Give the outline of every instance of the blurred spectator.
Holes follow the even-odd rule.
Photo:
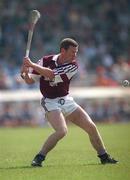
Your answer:
[[[104,122],[108,123],[119,122],[129,122],[130,120],[130,100],[128,99],[119,99],[114,98],[107,100],[103,99],[87,100],[89,99],[80,100],[80,103],[83,108],[88,111],[90,115],[95,122]]]
[[[116,81],[110,77],[108,75],[105,68],[102,66],[98,66],[96,70],[97,70],[97,73],[95,83],[94,85],[99,86],[105,86],[103,87],[110,86],[118,86],[118,85],[117,81]]]
[[[8,89],[7,77],[5,73],[2,68],[1,66],[0,68],[0,89],[3,90]]]
[[[0,103],[0,126],[14,127],[17,126],[41,126],[46,124],[46,123],[43,111],[42,110],[40,107],[40,103],[35,101],[28,102],[24,102],[20,101],[22,102],[4,102]],[[38,105],[39,103],[39,107]],[[37,108],[38,107],[40,108]]]
[[[117,63],[115,64],[113,64],[112,68],[112,72],[113,72],[115,77],[118,82],[122,82],[124,79],[128,79],[129,81],[130,75],[130,68],[128,64],[127,59],[123,56],[118,56],[117,59]]]
[[[130,106],[129,102],[124,100],[120,100],[118,104],[118,119],[120,119],[120,121],[129,121],[130,119]]]
[[[17,116],[19,120],[19,125],[23,125],[28,126],[26,125],[31,125],[31,120],[33,123],[34,119],[33,121],[33,115],[31,107],[29,104],[30,103],[24,102],[23,102],[21,107],[21,111],[17,112]]]
[[[12,108],[10,103],[3,103],[2,108],[1,114],[0,117],[0,125],[3,126],[14,126],[18,125],[16,121],[16,118],[13,111],[13,108]]]

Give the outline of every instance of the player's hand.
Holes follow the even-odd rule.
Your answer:
[[[21,68],[21,72],[20,73],[22,78],[24,79],[24,77],[27,73],[28,75],[29,69],[30,68],[28,68],[23,64]]]
[[[21,75],[23,73],[28,74],[29,70],[30,69],[23,64],[21,68]]]
[[[34,64],[30,59],[29,57],[24,57],[23,62],[24,66],[28,68],[31,67],[33,67],[33,63]]]

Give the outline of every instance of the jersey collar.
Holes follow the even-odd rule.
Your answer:
[[[58,65],[57,61],[60,54],[57,54],[53,56],[52,60],[55,61],[56,66],[58,66]]]

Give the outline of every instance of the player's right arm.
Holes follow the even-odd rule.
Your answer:
[[[45,67],[44,67],[38,64],[34,63],[27,57],[25,57],[24,60],[24,66],[27,68],[31,68],[41,76],[43,76],[49,79],[50,80],[52,80],[55,76],[54,72],[52,72],[54,71],[49,68]]]
[[[22,78],[27,84],[31,84],[35,83],[34,79],[30,76],[29,72],[29,68],[28,68],[23,64],[21,68],[21,76]]]

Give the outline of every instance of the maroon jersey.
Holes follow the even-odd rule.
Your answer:
[[[75,74],[76,74],[78,68],[77,64],[75,60],[71,63],[67,63],[60,65],[57,64],[57,59],[59,55],[52,55],[48,56],[45,56],[41,59],[38,62],[38,64],[44,67],[47,67],[53,70],[55,76],[53,80],[49,80],[49,79],[43,76],[40,76],[38,75],[40,74],[32,70],[32,74],[36,75],[34,76],[39,76],[39,79],[40,77],[40,90],[43,96],[47,98],[55,98],[65,96],[67,95],[69,91],[69,87],[70,81],[74,75]],[[32,77],[33,79],[33,76]]]

